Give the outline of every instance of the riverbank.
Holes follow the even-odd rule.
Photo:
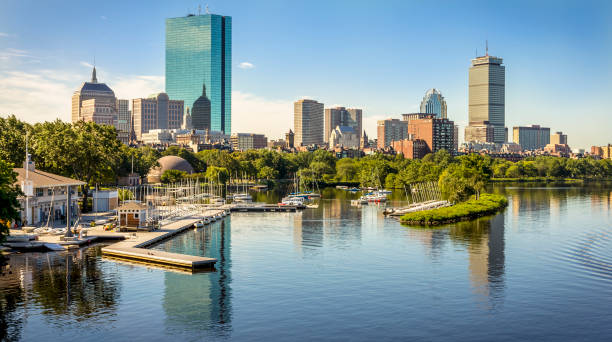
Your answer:
[[[558,184],[577,185],[581,185],[587,183],[608,183],[612,182],[612,179],[585,178],[567,178],[545,177],[523,177],[521,178],[492,178],[489,180],[493,183],[549,183]]]
[[[493,194],[481,194],[479,199],[473,199],[453,205],[454,206],[429,210],[410,213],[404,215],[399,219],[404,224],[427,225],[437,225],[471,219],[491,214],[506,206],[508,202],[505,196]]]

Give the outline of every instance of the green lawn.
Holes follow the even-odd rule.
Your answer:
[[[501,208],[505,207],[508,203],[506,198],[502,195],[490,194],[481,194],[478,200],[473,198],[464,202],[458,203],[453,206],[429,210],[410,213],[403,215],[400,220],[404,223],[426,225],[437,225],[437,224],[454,222],[466,219],[474,218],[494,213]]]

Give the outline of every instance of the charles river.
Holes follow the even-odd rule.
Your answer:
[[[334,189],[325,189],[319,208],[296,213],[236,213],[210,226],[186,232],[155,247],[163,250],[218,258],[216,271],[192,274],[101,258],[99,245],[73,252],[12,255],[10,262],[12,273],[0,276],[0,339],[36,341],[241,340],[343,340],[510,341],[522,340],[555,341],[610,341],[612,334],[612,185],[556,186],[494,185],[493,192],[507,194],[510,206],[495,216],[435,229],[408,227],[382,215],[382,206],[350,207],[350,199],[358,195]],[[256,200],[275,202],[278,194],[256,193]],[[399,192],[392,194],[392,205],[398,205],[404,196]]]

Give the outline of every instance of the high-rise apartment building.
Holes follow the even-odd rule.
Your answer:
[[[493,126],[494,136],[493,142],[498,143],[504,143],[506,139],[505,126],[505,66],[502,65],[504,59],[487,55],[472,59],[469,74],[469,125],[477,124],[481,124],[486,121]]]
[[[170,100],[166,93],[153,94],[148,98],[140,98],[132,100],[133,129],[138,140],[140,140],[143,133],[147,133],[151,130],[156,129],[180,129],[183,122],[184,108],[184,102],[181,100]]]
[[[550,143],[553,144],[567,144],[567,135],[559,131],[560,132],[555,132],[555,133],[551,135]]]
[[[513,127],[513,142],[519,144],[523,150],[532,150],[543,149],[546,145],[550,143],[550,128],[542,127],[538,125],[533,125],[529,127]]]
[[[398,119],[387,119],[377,121],[377,147],[382,149],[383,148],[390,146],[393,141],[397,141],[409,138],[408,137],[408,123],[405,121],[401,121]]]
[[[231,132],[231,68],[232,22],[231,17],[212,14],[206,14],[166,19],[166,91],[171,98],[184,100],[185,105],[191,107],[202,94],[203,85],[208,91],[208,98],[210,102],[210,129],[216,131],[222,131],[228,134]]]
[[[352,127],[361,140],[362,122],[362,109],[339,107],[334,108],[329,108],[325,109],[325,134],[324,141],[328,144],[332,131],[338,126],[345,126]]]
[[[428,90],[425,95],[420,105],[420,109],[421,113],[435,114],[439,118],[447,118],[447,105],[445,100],[439,90],[434,88]]]
[[[311,99],[302,99],[294,102],[294,118],[295,146],[322,145],[324,142],[324,104]]]
[[[84,82],[78,90],[73,93],[72,100],[72,122],[83,121],[89,122],[92,121],[99,124],[113,125],[117,125],[117,100],[113,91],[104,83],[98,83],[95,66],[92,72],[92,78],[90,82]]]

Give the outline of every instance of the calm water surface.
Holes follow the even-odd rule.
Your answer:
[[[548,340],[552,341],[609,340],[612,335],[612,187],[522,187],[496,186],[494,191],[508,195],[510,206],[498,215],[434,230],[406,227],[382,215],[382,206],[351,207],[349,199],[357,195],[327,188],[318,208],[296,213],[236,213],[212,226],[184,233],[155,247],[160,250],[215,257],[219,260],[216,271],[190,274],[103,259],[98,246],[76,252],[17,255],[10,258],[11,273],[0,276],[0,339],[9,340],[178,340],[462,340],[483,341]],[[276,201],[275,194],[258,194],[258,200]],[[395,205],[404,199],[401,191],[393,195]]]

